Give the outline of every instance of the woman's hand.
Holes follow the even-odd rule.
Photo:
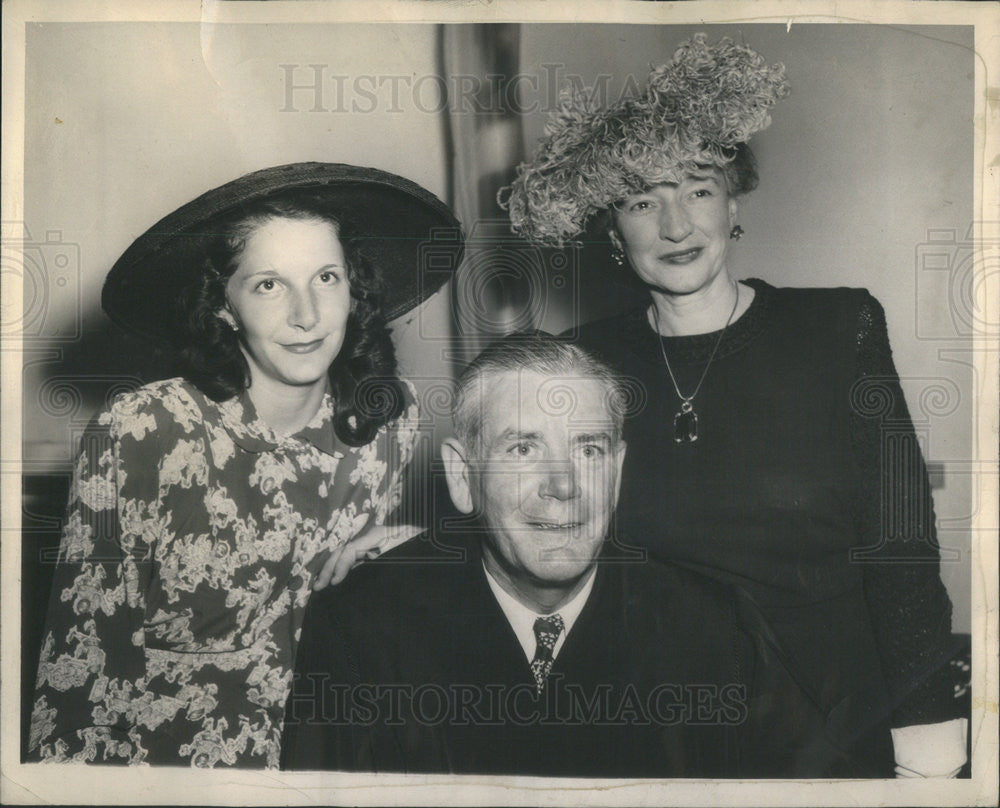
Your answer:
[[[360,533],[332,553],[314,582],[312,590],[317,591],[325,588],[331,584],[336,585],[343,581],[352,568],[365,559],[373,559],[391,547],[404,542],[424,531],[423,527],[407,524],[392,527],[382,526],[364,527]]]

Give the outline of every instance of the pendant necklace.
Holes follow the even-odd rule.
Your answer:
[[[680,411],[675,414],[673,421],[675,443],[692,443],[698,440],[698,414],[694,411],[692,402],[699,391],[736,311],[739,301],[739,287],[737,283],[736,288],[736,298],[731,312],[717,340],[702,374],[693,392],[688,396],[684,396],[680,390],[667,357],[660,332],[657,305],[653,302],[653,315],[656,328],[656,335],[664,362],[676,393],[681,402]]]

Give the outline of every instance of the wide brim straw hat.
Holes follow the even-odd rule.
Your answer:
[[[383,316],[389,321],[413,309],[442,287],[460,263],[463,250],[462,228],[449,207],[427,190],[408,179],[377,169],[337,163],[304,162],[267,168],[246,175],[203,194],[161,219],[133,242],[111,269],[103,287],[102,306],[112,321],[127,331],[160,342],[170,342],[175,329],[172,303],[180,290],[202,273],[208,246],[218,231],[212,224],[237,213],[249,203],[300,190],[330,202],[332,207],[349,215],[366,257],[380,271],[384,281]]]

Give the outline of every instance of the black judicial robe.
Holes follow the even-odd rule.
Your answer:
[[[738,774],[754,674],[754,644],[741,626],[736,601],[730,588],[683,568],[657,563],[610,541],[599,562],[593,590],[557,657],[543,693],[538,696],[526,656],[486,581],[477,536],[439,538],[426,534],[353,571],[345,582],[312,597],[303,628],[283,739],[283,767],[291,769],[544,775],[590,777],[724,777]]]

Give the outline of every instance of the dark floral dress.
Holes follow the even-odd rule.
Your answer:
[[[85,434],[75,469],[38,672],[29,746],[35,760],[211,766],[277,767],[284,706],[289,692],[302,619],[314,578],[333,549],[354,537],[368,520],[380,525],[398,502],[403,470],[411,458],[417,427],[416,404],[366,446],[350,447],[337,440],[332,425],[332,400],[327,395],[314,419],[295,436],[279,437],[259,419],[247,395],[217,404],[180,378],[150,384],[122,397],[95,418]]]

